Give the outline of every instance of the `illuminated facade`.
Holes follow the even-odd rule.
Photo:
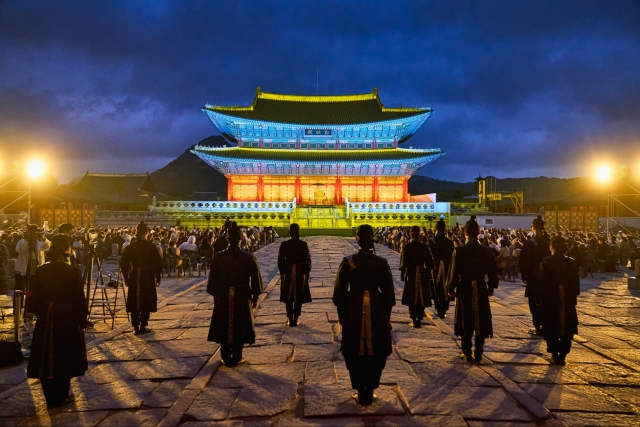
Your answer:
[[[412,108],[388,108],[383,106],[376,90],[369,94],[340,96],[300,96],[265,93],[258,88],[254,102],[248,107],[225,107],[206,105],[204,111],[221,133],[229,140],[236,143],[237,147],[216,147],[196,146],[193,150],[199,157],[225,175],[228,180],[228,201],[269,202],[296,200],[298,206],[346,206],[348,202],[410,202],[406,183],[413,172],[444,154],[439,148],[427,149],[405,149],[398,146],[413,135],[433,112],[430,107]]]

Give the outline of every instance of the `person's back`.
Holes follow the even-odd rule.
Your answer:
[[[392,276],[386,259],[377,256],[372,253],[374,231],[370,225],[361,225],[356,232],[360,249],[357,254],[344,258],[338,270],[332,301],[337,308],[339,320],[342,327],[342,339],[340,349],[350,376],[352,387],[358,391],[354,396],[361,405],[370,405],[375,397],[373,390],[379,387],[380,378],[388,356],[392,351],[390,331],[390,317],[392,308],[395,304],[395,295]]]

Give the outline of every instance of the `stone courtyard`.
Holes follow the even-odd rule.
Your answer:
[[[388,259],[394,274],[397,302],[391,318],[394,353],[389,357],[374,404],[363,408],[352,399],[349,377],[339,351],[341,334],[331,296],[336,271],[343,257],[355,252],[353,238],[309,237],[307,241],[312,254],[311,290],[314,301],[304,307],[299,328],[286,327],[285,307],[279,300],[277,261],[278,242],[257,252],[265,287],[255,319],[257,342],[244,348],[245,363],[231,369],[221,365],[218,345],[206,340],[213,302],[203,277],[169,284],[160,294],[159,311],[151,315],[152,334],[135,337],[127,323],[120,321],[112,332],[106,327],[92,335],[88,344],[89,372],[71,383],[76,402],[48,412],[38,381],[25,378],[26,364],[0,370],[0,425],[41,426],[61,425],[104,426],[150,425],[173,426],[522,426],[528,425],[573,426],[640,425],[640,295],[631,295],[621,274],[597,274],[582,281],[578,307],[581,324],[566,366],[551,365],[542,340],[529,334],[530,320],[522,282],[501,282],[491,302],[495,335],[485,346],[485,358],[481,364],[468,363],[459,358],[459,343],[452,330],[453,306],[446,319],[439,319],[428,309],[423,329],[410,329],[408,309],[400,304],[402,286],[397,269],[400,254],[378,245],[378,254]]]

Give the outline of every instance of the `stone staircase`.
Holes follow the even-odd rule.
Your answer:
[[[312,206],[300,207],[300,206],[296,208],[296,220],[302,227],[323,229],[321,228],[351,228],[350,220],[346,218],[346,206]]]

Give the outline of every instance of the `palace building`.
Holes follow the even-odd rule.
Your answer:
[[[433,220],[435,213],[449,215],[448,203],[436,203],[435,196],[412,197],[408,192],[408,180],[415,171],[444,154],[440,148],[415,149],[401,147],[424,123],[434,111],[429,107],[405,108],[386,108],[379,99],[377,88],[366,94],[337,96],[303,96],[266,93],[258,88],[253,103],[247,107],[206,105],[203,110],[223,136],[236,145],[229,147],[212,147],[196,145],[191,151],[224,175],[228,180],[227,201],[219,203],[155,203],[152,209],[159,213],[184,214],[187,207],[193,219],[207,213],[214,218],[232,212],[240,218],[273,219],[269,208],[289,206],[285,216],[280,212],[276,218],[284,221],[307,220],[307,226],[328,227],[351,227],[361,220],[391,224],[412,220]]]

